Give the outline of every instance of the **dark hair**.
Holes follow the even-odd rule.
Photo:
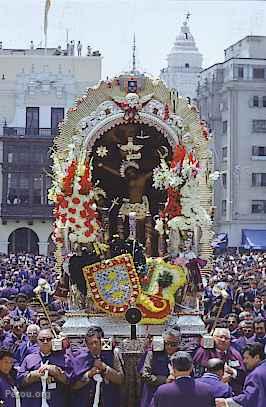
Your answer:
[[[216,373],[220,371],[220,370],[224,370],[224,368],[225,362],[222,360],[218,358],[210,358],[207,365],[207,371],[211,373]]]
[[[228,318],[235,318],[238,323],[239,321],[238,315],[234,313],[229,313],[231,314],[228,314],[226,319],[228,320]]]
[[[189,353],[184,351],[177,351],[171,358],[171,363],[174,369],[178,371],[188,371],[192,369],[193,363],[192,359]]]
[[[9,350],[5,348],[0,348],[0,360],[4,358],[5,357],[7,357],[14,358],[14,357],[13,353]]]
[[[266,320],[262,317],[256,317],[253,322],[253,326],[255,330],[255,324],[259,324],[264,323],[265,328],[266,326]]]
[[[244,303],[243,306],[244,309],[253,309],[253,304],[250,302],[248,301]]]
[[[28,301],[28,299],[27,295],[23,294],[24,293],[19,293],[16,297],[16,302],[18,302],[19,298],[21,298],[25,300],[26,301]]]
[[[96,326],[90,326],[86,334],[86,338],[91,338],[89,337],[97,336],[98,340],[99,339],[103,338],[104,334],[102,329],[100,327]]]
[[[248,344],[244,349],[242,353],[244,355],[245,352],[248,352],[251,357],[254,358],[257,354],[262,362],[263,359],[264,361],[265,356],[264,351],[264,346],[260,343],[255,343],[253,344]]]

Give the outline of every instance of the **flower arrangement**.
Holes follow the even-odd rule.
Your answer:
[[[49,199],[54,202],[55,206],[54,213],[55,218],[54,231],[54,240],[58,243],[62,243],[68,239],[73,243],[85,244],[96,241],[100,226],[98,219],[96,200],[98,195],[104,193],[98,187],[94,188],[91,180],[92,164],[86,157],[86,150],[80,145],[78,145],[80,140],[76,139],[76,144],[69,148],[68,161],[62,164],[56,152],[53,153],[53,162],[54,160],[53,171],[54,175],[53,184],[49,192]]]
[[[195,226],[210,225],[211,220],[205,209],[201,207],[199,200],[199,175],[202,170],[200,164],[195,155],[193,150],[187,151],[186,147],[182,144],[176,146],[170,166],[163,160],[161,160],[160,166],[154,169],[153,176],[154,181],[153,186],[157,189],[166,190],[168,197],[164,210],[161,213],[160,219],[157,220],[156,228],[162,235],[164,231],[164,220],[166,220],[168,228],[180,231],[184,231],[193,230]]]

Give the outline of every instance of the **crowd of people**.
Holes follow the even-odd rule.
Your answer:
[[[205,279],[202,300],[204,308],[203,320],[210,335],[202,338],[197,349],[189,353],[181,344],[181,333],[177,326],[167,328],[163,335],[163,350],[157,350],[153,343],[149,343],[146,352],[142,355],[136,368],[136,374],[141,378],[140,401],[138,407],[172,407],[176,406],[203,407],[266,407],[266,362],[265,358],[266,344],[266,252],[251,253],[227,252],[215,256],[212,275]],[[71,347],[69,341],[60,333],[68,303],[54,295],[58,282],[54,258],[27,254],[19,255],[0,255],[0,405],[11,407],[50,407],[59,406],[72,407],[78,403],[82,407],[128,407],[122,396],[123,384],[126,380],[127,370],[123,361],[123,356],[115,343],[110,350],[102,350],[102,340],[105,334],[100,327],[92,326],[88,331],[83,345],[78,348]],[[41,308],[37,305],[34,290],[41,279],[46,280],[51,288],[51,293],[43,299],[50,313],[55,312],[56,320],[51,324]]]

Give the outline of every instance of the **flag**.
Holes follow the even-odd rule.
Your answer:
[[[53,0],[46,0],[45,5],[44,23],[44,33],[46,37],[47,34],[48,18],[48,12],[51,6],[51,1]]]

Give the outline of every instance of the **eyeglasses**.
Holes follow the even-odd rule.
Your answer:
[[[49,337],[45,338],[39,338],[39,341],[43,343],[47,342],[48,343],[52,341],[52,338],[51,337],[47,338]]]
[[[178,347],[179,345],[179,343],[177,342],[165,342],[166,347],[167,346],[174,347]]]

